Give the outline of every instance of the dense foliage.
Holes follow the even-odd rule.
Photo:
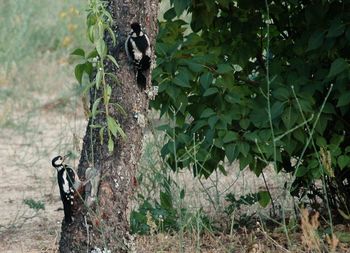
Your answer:
[[[174,120],[172,126],[167,125],[160,127],[171,137],[162,150],[162,156],[175,170],[187,167],[193,169],[194,174],[207,177],[218,168],[225,173],[223,161],[239,160],[241,170],[247,166],[259,176],[268,163],[273,163],[277,172],[283,170],[293,175],[293,184],[287,183],[293,195],[301,195],[311,189],[314,195],[319,193],[313,181],[324,178],[332,205],[347,213],[350,205],[350,138],[348,130],[350,123],[349,57],[350,53],[350,2],[338,0],[315,0],[311,1],[297,0],[276,1],[228,0],[171,0],[172,6],[164,15],[165,21],[160,22],[160,31],[156,47],[157,57],[157,67],[154,71],[154,83],[159,86],[159,94],[151,106]],[[189,23],[182,19],[181,14],[188,12]],[[291,157],[296,157],[296,165],[290,162]]]

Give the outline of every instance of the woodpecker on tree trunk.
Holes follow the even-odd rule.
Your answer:
[[[126,53],[130,61],[132,61],[135,67],[137,83],[142,90],[146,88],[146,78],[143,72],[149,70],[151,63],[151,55],[150,44],[148,36],[143,32],[140,24],[135,22],[131,24],[131,30],[125,42],[125,47]]]
[[[74,204],[74,195],[81,183],[77,174],[74,170],[67,165],[63,163],[67,156],[56,156],[52,161],[52,165],[57,171],[57,179],[60,192],[61,199],[63,203],[64,211],[64,216],[65,222],[69,224],[73,221],[72,214],[72,208]]]

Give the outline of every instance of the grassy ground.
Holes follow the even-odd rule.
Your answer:
[[[73,77],[73,64],[69,54],[73,48],[85,46],[85,0],[64,1],[38,0],[17,1],[3,0],[0,4],[0,169],[1,206],[0,211],[0,252],[57,252],[57,245],[63,213],[56,183],[55,172],[51,165],[51,160],[54,155],[72,152],[78,158],[81,142],[87,122],[83,114],[80,99],[76,92],[77,85]],[[264,187],[264,181],[248,171],[239,171],[236,165],[230,166],[228,175],[224,176],[219,172],[206,180],[196,181],[187,170],[172,174],[159,159],[162,138],[149,132],[144,141],[145,154],[140,164],[139,181],[139,189],[132,206],[136,211],[143,202],[141,195],[152,202],[159,201],[159,193],[168,185],[160,184],[167,181],[173,202],[171,208],[181,214],[177,222],[177,232],[169,232],[161,226],[157,226],[164,216],[150,217],[146,222],[148,227],[153,227],[150,234],[135,237],[134,249],[138,252],[323,252],[336,246],[334,252],[350,252],[347,244],[349,227],[345,225],[334,226],[340,242],[319,236],[320,228],[328,226],[326,218],[309,215],[295,217],[293,201],[283,189],[284,175],[276,176],[272,169],[266,173],[267,183],[273,195],[277,218],[270,218],[270,206],[264,210],[257,204],[240,208],[228,215],[225,211],[231,203],[224,198],[230,192],[236,193],[236,197],[250,194]],[[69,162],[75,167],[78,161],[73,159]]]

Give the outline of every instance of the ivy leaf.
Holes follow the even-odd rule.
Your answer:
[[[188,0],[174,0],[174,6],[176,14],[178,17],[183,13],[185,9],[187,9],[190,3],[190,1]]]
[[[246,157],[247,157],[248,153],[250,149],[250,147],[248,143],[244,142],[239,142],[238,145],[238,149],[243,156]]]
[[[226,143],[232,142],[238,139],[238,135],[237,133],[232,131],[228,131],[225,135],[223,139],[223,142]]]
[[[219,74],[223,74],[233,71],[233,68],[228,64],[219,64],[217,67],[217,71]]]
[[[180,192],[180,199],[183,200],[185,196],[185,191],[183,188]]]
[[[332,24],[328,31],[327,38],[330,38],[337,37],[344,33],[345,27],[345,23],[344,25],[340,19],[336,19]]]
[[[345,155],[340,155],[342,156],[339,156],[337,160],[338,162],[338,164],[341,170],[343,169],[350,164],[350,157]]]
[[[225,176],[229,175],[228,174],[223,165],[221,164],[219,164],[218,167],[219,171]]]
[[[85,68],[85,64],[77,64],[75,68],[75,76],[77,80],[79,83],[80,85],[82,82],[82,76]]]
[[[211,116],[217,114],[210,108],[206,108],[202,113],[200,117],[201,118],[207,118]]]
[[[329,72],[327,78],[332,78],[336,76],[345,70],[349,68],[349,66],[347,62],[342,58],[337,58],[331,65],[330,71]]]
[[[211,129],[214,129],[214,127],[218,120],[218,117],[215,115],[211,116],[208,120],[208,123]]]
[[[235,144],[227,144],[229,145],[225,145],[225,154],[229,162],[231,163],[236,159],[238,155],[238,151]]]
[[[160,202],[162,207],[168,209],[172,209],[172,200],[171,195],[165,192],[160,192]]]
[[[250,124],[250,120],[247,118],[245,118],[239,121],[239,125],[244,129],[247,129],[248,128]]]
[[[97,40],[96,45],[96,49],[100,57],[103,59],[106,57],[107,51],[107,47],[104,40],[101,38]]]
[[[72,55],[80,56],[84,58],[85,58],[85,53],[83,49],[79,48],[75,49],[71,54]]]
[[[344,93],[339,96],[337,104],[337,107],[340,107],[348,105],[350,102],[350,91],[348,91]]]
[[[311,36],[309,40],[308,45],[307,51],[309,51],[314,50],[318,48],[322,45],[324,38],[324,32],[319,31],[315,31]]]
[[[126,138],[126,136],[124,132],[121,128],[119,124],[115,121],[115,119],[110,116],[107,116],[107,125],[109,130],[110,130],[113,135],[113,136],[117,138],[118,134],[123,138]]]
[[[97,113],[98,106],[101,100],[101,98],[97,98],[94,102],[93,104],[91,114],[92,112],[92,118],[96,118],[94,117],[98,114]]]
[[[107,27],[108,33],[109,33],[111,38],[112,38],[113,44],[114,47],[116,44],[116,39],[115,34],[111,28],[109,27]]]
[[[190,88],[191,87],[189,83],[189,76],[187,72],[188,71],[181,71],[181,69],[178,75],[176,75],[176,76],[173,80],[173,82],[177,85],[181,87],[186,87]]]
[[[102,78],[102,70],[98,70],[97,74],[96,75],[96,89],[100,89],[99,88]]]
[[[165,12],[163,16],[165,20],[170,21],[174,18],[176,17],[176,13],[174,8],[171,8]]]
[[[108,148],[109,152],[113,152],[114,148],[114,142],[111,137],[109,137],[108,142]]]
[[[213,87],[212,87],[208,89],[204,92],[203,96],[205,97],[208,96],[215,94],[219,92],[217,88]]]
[[[268,192],[266,191],[261,191],[259,192],[258,193],[258,201],[261,206],[265,208],[270,202],[270,196]]]
[[[107,59],[108,57],[118,69],[119,67],[119,66],[115,58],[111,55],[107,55]]]
[[[211,73],[209,72],[202,74],[200,78],[200,83],[202,87],[206,90],[207,90],[212,83],[213,81],[213,77]]]

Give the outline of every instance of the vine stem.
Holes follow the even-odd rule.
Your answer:
[[[269,33],[270,31],[269,24],[270,20],[269,11],[269,6],[267,2],[267,0],[265,0],[266,9],[267,13],[267,19],[266,24],[267,32],[267,36],[266,57],[266,74],[267,92],[266,97],[267,101],[268,113],[269,123],[272,136],[273,150],[273,164],[275,171],[277,170],[276,166],[277,156],[276,145],[274,129],[272,121],[271,106],[270,95],[271,97],[270,90],[270,85],[271,83],[269,69],[270,46],[270,37]]]

